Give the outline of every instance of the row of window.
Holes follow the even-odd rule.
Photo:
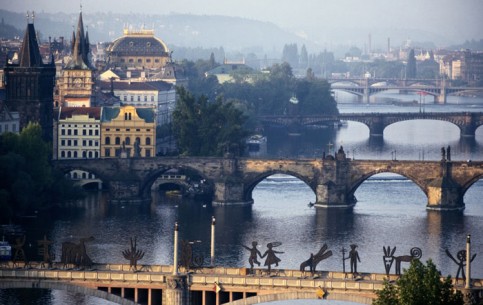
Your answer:
[[[121,145],[121,138],[119,137],[115,137],[114,141],[114,145]],[[123,142],[126,145],[131,145],[131,139],[130,137],[126,137]],[[151,139],[150,137],[146,137],[145,140],[145,144],[143,145],[151,145]],[[106,137],[105,140],[105,145],[111,145],[111,139],[110,137]],[[140,146],[141,144],[141,139],[138,137],[136,137],[133,143],[139,143]]]
[[[78,135],[78,129],[61,129],[61,135]],[[90,129],[89,130],[83,129],[82,131],[82,135],[86,136],[87,135],[91,136],[93,135],[98,136],[99,134],[99,130],[97,129],[94,130]]]
[[[96,179],[96,176],[94,174],[85,172],[79,173],[75,172],[71,172],[70,175],[71,179]]]
[[[114,156],[119,157],[120,157],[123,150],[124,149],[118,148],[113,149],[109,148],[105,148],[104,151],[105,158],[106,157],[111,157],[111,151],[114,151]],[[144,151],[144,156],[147,157],[151,157],[151,149],[146,148]],[[128,147],[125,151],[127,154],[127,156],[132,156],[130,147],[129,149]]]
[[[68,151],[62,150],[60,153],[60,157],[63,158],[79,158],[79,156],[78,151]],[[97,151],[83,151],[82,154],[82,158],[99,158],[99,152]]]
[[[146,95],[128,95],[124,95],[120,97],[122,98],[122,100],[126,102],[128,101],[128,97],[131,102],[134,102],[135,98],[139,103],[143,98],[144,103],[148,101],[148,96]],[[150,101],[153,102],[155,101],[155,97],[154,96],[150,96]]]
[[[0,134],[4,132],[14,132],[14,133],[18,132],[17,128],[17,124],[13,123],[14,124],[0,124]]]
[[[143,63],[143,59],[142,58],[138,58],[137,61],[137,63]],[[133,58],[129,58],[128,61],[130,63],[134,63],[134,59]],[[151,63],[151,59],[147,58],[146,60],[145,58],[145,63]],[[120,61],[121,63],[125,63],[127,61],[123,58],[121,58]],[[159,63],[160,61],[159,59],[155,59],[154,61],[155,63]]]
[[[61,140],[61,146],[77,146],[78,142],[78,140],[63,140],[65,139]],[[97,141],[89,140],[83,140],[82,142],[82,146],[88,146],[92,147],[93,146],[97,147],[99,146],[99,142],[96,140]]]

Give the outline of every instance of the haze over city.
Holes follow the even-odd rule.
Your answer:
[[[329,0],[325,1],[309,0],[295,2],[287,0],[247,0],[219,1],[215,0],[197,1],[192,0],[164,1],[140,0],[136,1],[92,0],[60,2],[49,0],[32,0],[10,1],[3,0],[2,9],[18,12],[33,11],[51,13],[61,12],[72,13],[78,12],[81,4],[85,13],[102,12],[144,14],[151,15],[155,14],[164,15],[173,14],[218,15],[245,18],[273,23],[302,37],[323,43],[330,41],[335,44],[343,41],[334,41],[334,36],[348,37],[348,32],[366,33],[364,39],[372,32],[375,44],[378,34],[381,41],[397,32],[399,36],[407,32],[408,39],[434,41],[438,47],[442,44],[457,44],[467,40],[483,38],[481,30],[483,23],[481,16],[483,9],[483,0],[467,0],[459,1],[451,0],[429,1],[408,0],[404,1],[371,0],[367,1],[353,0]],[[421,37],[413,37],[415,33],[419,33]]]

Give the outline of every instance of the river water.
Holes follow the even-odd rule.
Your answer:
[[[92,260],[99,263],[127,263],[121,252],[129,247],[129,238],[136,236],[139,247],[146,253],[140,264],[172,264],[174,222],[179,222],[181,240],[202,241],[194,245],[195,252],[203,254],[209,264],[211,216],[216,216],[216,265],[247,267],[249,254],[241,245],[251,245],[252,241],[257,241],[263,254],[268,242],[282,242],[276,251],[283,251],[279,268],[299,268],[300,263],[308,258],[310,253],[318,251],[323,244],[327,244],[333,255],[316,266],[320,270],[342,271],[342,248],[349,249],[351,244],[356,244],[361,261],[358,267],[360,272],[384,272],[382,246],[398,247],[395,255],[407,255],[412,247],[422,248],[422,260],[432,259],[444,275],[456,275],[457,267],[444,252],[447,248],[453,255],[465,248],[466,234],[472,234],[472,251],[477,254],[472,266],[472,276],[483,279],[483,180],[479,179],[463,197],[467,208],[461,213],[442,213],[426,210],[426,196],[415,184],[394,174],[379,174],[364,182],[355,193],[358,202],[352,211],[337,211],[311,208],[307,203],[315,201],[315,195],[304,183],[293,177],[280,175],[272,176],[261,182],[253,192],[254,204],[250,206],[212,206],[186,199],[171,197],[155,192],[151,204],[110,204],[104,193],[94,193],[84,200],[73,203],[46,218],[40,217],[22,225],[27,234],[28,252],[33,254],[36,241],[45,235],[52,241],[56,257],[60,257],[61,243],[65,241],[77,242],[80,238],[94,235],[95,239],[87,244],[87,251]],[[268,136],[268,154],[278,157],[318,157],[342,145],[349,157],[359,159],[384,159],[439,160],[441,147],[452,146],[452,160],[483,160],[483,128],[479,128],[474,139],[460,139],[458,128],[449,123],[434,121],[399,122],[386,128],[383,139],[369,138],[368,128],[362,124],[350,122],[339,129],[322,129],[298,136]],[[423,106],[410,102],[420,97],[386,94],[373,104],[354,104],[341,99],[339,106],[340,112],[361,112],[458,111],[483,111],[483,99],[469,98],[452,98],[449,105],[434,105],[429,101]],[[27,291],[2,290],[0,294],[0,304],[21,304],[78,305],[113,304],[96,298],[54,290]],[[270,304],[311,304],[305,300]],[[350,303],[323,301],[331,305]],[[392,103],[395,98],[406,103]]]

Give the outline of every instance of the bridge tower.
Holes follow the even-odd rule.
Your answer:
[[[335,156],[329,155],[324,160],[324,165],[322,169],[321,179],[316,189],[316,200],[315,207],[326,208],[352,208],[356,202],[354,197],[350,194],[347,181],[349,181],[350,169],[350,165],[342,146],[341,146]]]
[[[366,78],[364,84],[363,99],[363,103],[365,103],[369,104],[370,102],[370,87],[369,78]]]

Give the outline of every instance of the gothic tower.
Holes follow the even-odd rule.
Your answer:
[[[20,52],[18,63],[7,63],[4,68],[6,95],[6,104],[11,111],[18,111],[20,119],[20,131],[30,122],[36,122],[40,124],[42,128],[42,137],[47,141],[52,141],[53,115],[53,93],[55,81],[55,64],[52,56],[49,63],[44,65],[40,52],[34,24],[28,21],[27,27]]]
[[[76,32],[73,32],[72,41],[72,58],[63,69],[62,74],[57,83],[58,91],[58,98],[59,106],[74,107],[90,107],[94,97],[94,69],[89,60],[90,46],[88,34],[84,29],[82,11],[79,16]]]

